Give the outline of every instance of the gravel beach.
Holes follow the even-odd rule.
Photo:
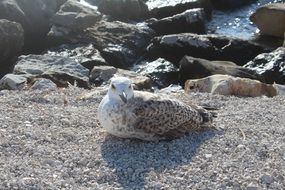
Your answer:
[[[90,98],[80,100],[83,94],[90,93],[90,91],[75,87],[46,92],[42,91],[0,91],[0,189],[285,189],[285,97],[278,96],[273,98],[262,97],[250,98],[229,97],[202,93],[193,93],[187,98],[196,103],[221,108],[217,111],[218,116],[214,121],[217,130],[207,129],[193,133],[172,141],[152,143],[135,140],[121,139],[107,135],[99,125],[97,119],[97,107],[104,93],[96,93]]]

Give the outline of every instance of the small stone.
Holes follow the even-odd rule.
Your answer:
[[[205,156],[207,159],[212,158],[212,154],[205,154]]]
[[[244,145],[240,144],[236,147],[240,149],[241,149],[245,147]]]
[[[260,177],[261,183],[268,184],[270,184],[274,181],[273,177],[269,176],[271,175],[264,174],[264,175]]]

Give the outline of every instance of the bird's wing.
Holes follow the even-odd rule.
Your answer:
[[[135,124],[134,125],[136,128],[148,133],[154,133],[158,135],[163,135],[174,132],[174,131],[184,133],[192,128],[199,126],[203,121],[203,119],[198,110],[194,108],[179,101],[167,99],[162,97],[158,95],[153,94],[144,92],[137,92],[131,103],[133,107],[133,112],[136,116]]]

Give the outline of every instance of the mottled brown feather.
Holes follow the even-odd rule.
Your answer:
[[[135,91],[135,95],[126,105],[128,109],[132,110],[134,115],[136,116],[134,121],[132,122],[135,128],[144,132],[149,133],[153,133],[159,136],[164,136],[168,138],[180,136],[192,130],[201,126],[204,122],[203,117],[201,114],[203,112],[207,113],[207,111],[200,107],[187,105],[177,100],[171,99],[154,94],[151,93]]]

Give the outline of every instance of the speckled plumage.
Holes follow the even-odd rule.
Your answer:
[[[212,119],[211,113],[201,107],[191,105],[187,105],[177,100],[164,97],[167,95],[162,95],[139,91],[134,91],[130,85],[131,81],[127,78],[119,77],[112,80],[108,93],[101,102],[98,109],[98,117],[101,124],[106,130],[109,133],[116,136],[126,138],[136,138],[144,140],[151,141],[176,138],[182,135],[206,124],[211,123]],[[122,93],[121,89],[125,89],[127,98],[127,102],[122,101],[120,98],[116,98],[116,94]]]

